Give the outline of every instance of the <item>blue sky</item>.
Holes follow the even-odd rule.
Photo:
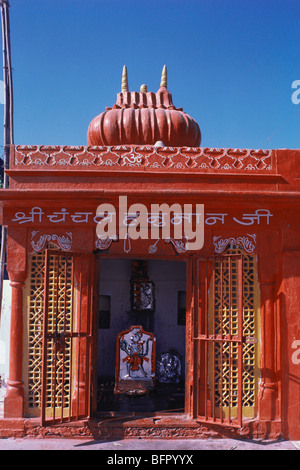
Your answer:
[[[10,0],[10,18],[14,92],[15,144],[86,145],[86,131],[92,118],[114,104],[121,85],[122,66],[127,64],[130,91],[138,91],[142,83],[146,83],[149,91],[158,91],[162,68],[165,63],[168,69],[168,89],[172,93],[174,106],[181,107],[197,121],[202,131],[202,147],[265,148],[300,148],[300,104],[292,103],[292,83],[300,78],[300,0],[72,0]],[[3,124],[3,105],[0,105],[1,125]],[[0,131],[0,144],[4,143]]]

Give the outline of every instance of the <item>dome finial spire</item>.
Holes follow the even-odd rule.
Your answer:
[[[122,75],[121,92],[127,92],[129,91],[128,82],[127,68],[125,64],[123,67]]]
[[[162,71],[160,86],[161,87],[166,87],[167,89],[167,69],[166,65],[164,65]]]

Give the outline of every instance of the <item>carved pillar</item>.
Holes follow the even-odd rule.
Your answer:
[[[9,365],[9,378],[7,382],[7,389],[4,401],[4,418],[12,418],[23,417],[24,411],[24,393],[22,377],[23,343],[23,288],[26,275],[25,272],[8,272],[12,289],[11,308],[10,344]]]
[[[280,372],[278,375],[281,380],[281,398],[282,428],[284,439],[300,440],[300,383],[299,379],[300,371],[300,342],[300,317],[299,313],[300,297],[300,250],[298,251],[286,251],[281,254],[281,281],[278,295],[280,308]]]
[[[271,420],[276,418],[276,407],[277,385],[275,378],[275,333],[274,290],[274,282],[261,282],[261,340],[261,378],[259,394],[259,418],[265,420]]]
[[[23,289],[27,273],[26,252],[26,231],[22,228],[9,228],[7,240],[7,269],[12,289],[11,296],[11,315],[10,338],[9,365],[9,378],[7,382],[7,389],[4,401],[4,418],[19,418],[24,416],[24,395],[22,365],[23,357]]]
[[[93,258],[82,254],[79,258],[74,258],[74,282],[77,287],[76,294],[77,297],[76,302],[77,307],[76,312],[74,310],[75,319],[73,332],[75,336],[73,344],[75,361],[73,365],[74,371],[74,380],[73,384],[74,388],[72,398],[72,408],[75,414],[79,416],[86,416],[89,412],[91,373],[90,366],[90,362],[91,328],[92,330],[91,319],[92,300],[93,272],[92,266]]]

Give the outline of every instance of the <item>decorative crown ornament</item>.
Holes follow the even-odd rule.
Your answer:
[[[163,66],[159,90],[155,93],[147,91],[147,86],[142,84],[139,92],[129,92],[127,67],[124,65],[122,73],[121,91],[117,96],[117,100],[113,108],[108,108],[92,120],[89,126],[87,134],[88,145],[97,146],[127,145],[131,144],[140,145],[153,145],[157,142],[163,142],[165,146],[184,147],[199,147],[201,142],[201,133],[197,122],[180,108],[176,108],[173,104],[171,93],[167,90],[167,66]]]

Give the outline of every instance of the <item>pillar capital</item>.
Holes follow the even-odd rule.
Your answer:
[[[26,279],[26,271],[24,270],[17,271],[15,270],[7,270],[9,279],[10,281],[10,285],[13,287],[23,287],[24,284]]]

